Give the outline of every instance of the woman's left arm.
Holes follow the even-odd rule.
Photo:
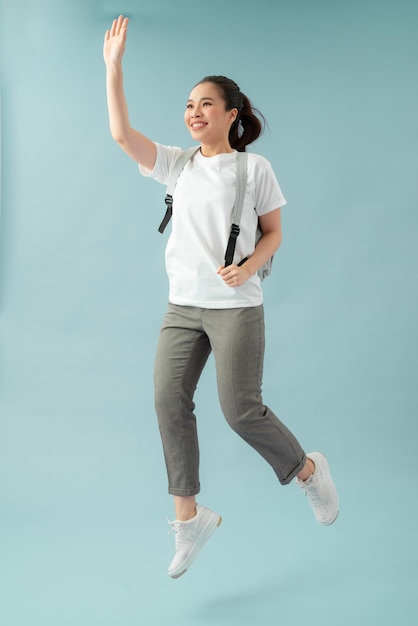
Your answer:
[[[221,266],[218,269],[218,273],[227,285],[233,287],[239,286],[248,280],[276,251],[280,245],[282,240],[281,217],[281,208],[276,209],[259,217],[260,226],[263,233],[257,244],[254,252],[242,266],[238,266],[233,264],[227,267]]]

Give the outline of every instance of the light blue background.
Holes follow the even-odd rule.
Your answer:
[[[2,157],[1,179],[0,612],[1,626],[93,626],[232,625],[415,626],[418,620],[417,461],[417,117],[418,5],[412,1],[213,0],[209,2],[109,0],[3,0],[1,5]],[[219,409],[211,360],[197,390],[202,457],[202,502],[223,514],[224,523],[186,576],[174,582],[165,574],[174,548],[165,517],[173,515],[153,409],[152,360],[168,292],[163,263],[165,240],[156,231],[163,212],[163,188],[139,176],[135,167],[111,139],[108,129],[101,50],[104,31],[121,11],[132,17],[124,69],[132,124],[157,141],[184,146],[191,144],[181,118],[189,89],[206,73],[230,74],[266,116],[270,128],[253,148],[271,160],[289,204],[283,212],[284,241],[265,289],[268,346],[264,390],[265,399],[290,426],[306,448],[326,451],[340,492],[341,511],[338,523],[328,529],[316,525],[305,499],[294,485],[280,489],[270,468],[227,428]]]

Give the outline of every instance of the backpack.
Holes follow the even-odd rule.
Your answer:
[[[232,264],[236,244],[236,240],[240,232],[240,223],[247,181],[247,153],[243,152],[237,152],[237,183],[236,196],[233,210],[231,230],[227,247],[225,254],[225,267]],[[172,216],[173,194],[179,176],[185,165],[190,159],[200,148],[195,146],[181,152],[174,163],[170,174],[165,196],[166,212],[162,221],[158,229],[159,233],[163,233]],[[273,255],[265,264],[258,269],[258,274],[261,280],[270,275],[272,267]],[[255,239],[255,245],[263,235],[258,222]],[[240,266],[244,264],[249,257],[246,257],[237,264]]]

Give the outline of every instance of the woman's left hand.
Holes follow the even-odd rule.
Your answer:
[[[246,269],[245,264],[239,266],[232,264],[226,267],[222,266],[218,267],[217,274],[219,274],[225,283],[230,287],[234,288],[239,286],[246,282],[251,276],[250,272]]]

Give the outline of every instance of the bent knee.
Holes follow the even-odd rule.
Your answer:
[[[264,405],[257,404],[249,408],[247,408],[240,411],[224,411],[224,415],[227,422],[234,431],[240,435],[244,435],[253,430],[254,426],[262,419],[266,416],[267,409]]]

